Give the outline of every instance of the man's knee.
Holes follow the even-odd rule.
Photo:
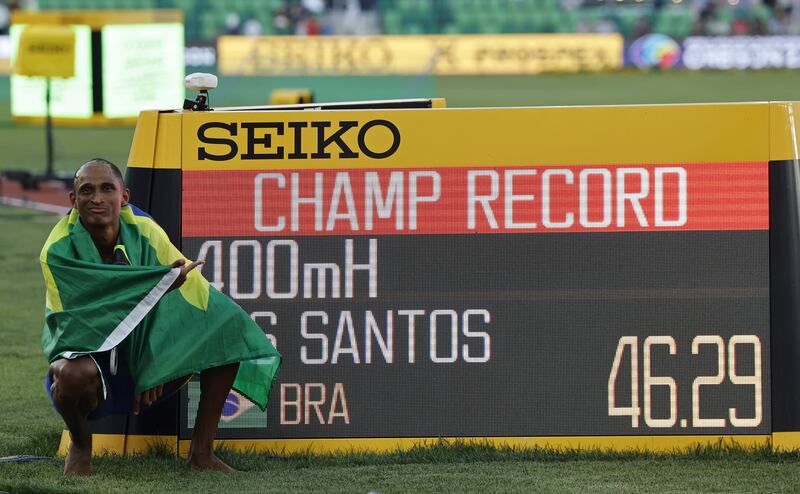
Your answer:
[[[89,400],[91,404],[95,405],[99,398],[101,384],[99,372],[93,360],[89,356],[72,359],[62,359],[51,364],[49,371],[53,382],[52,389],[54,401],[59,402],[84,400]]]

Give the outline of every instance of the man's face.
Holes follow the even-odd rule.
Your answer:
[[[73,189],[69,194],[72,206],[76,208],[83,223],[87,227],[102,227],[117,224],[121,206],[129,201],[129,192],[115,176],[110,167],[100,164],[92,164],[84,166],[79,170],[74,182]]]

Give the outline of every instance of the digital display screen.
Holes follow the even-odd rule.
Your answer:
[[[91,43],[91,29],[84,25],[72,25],[75,32],[75,76],[67,79],[51,78],[51,95],[50,112],[53,117],[72,118],[90,118],[93,113]],[[13,116],[42,117],[46,116],[46,80],[42,77],[30,77],[11,74],[11,112]],[[11,48],[11,67],[16,59],[20,36],[27,25],[15,24],[10,27]]]
[[[221,423],[220,438],[390,438],[767,434],[771,433],[768,164],[764,162],[670,162],[666,164],[541,164],[532,146],[529,165],[497,166],[480,150],[470,162],[411,167],[389,164],[393,134],[401,154],[409,127],[355,115],[337,124],[354,129],[346,142],[335,123],[277,122],[278,116],[258,117],[270,122],[243,123],[239,129],[217,114],[220,123],[184,124],[184,169],[182,173],[182,249],[189,258],[204,258],[203,275],[250,313],[285,358],[266,413],[256,413],[231,394]],[[190,391],[186,425],[192,422],[198,394]],[[304,154],[301,167],[284,166],[287,158]],[[364,156],[386,158],[388,163],[374,166]],[[332,149],[339,161],[324,160]]]
[[[89,25],[73,25],[76,33],[75,77],[64,79],[52,78],[51,83],[51,116],[62,118],[90,118],[97,112],[108,118],[136,117],[141,110],[177,108],[184,100],[184,29],[181,23],[106,25],[101,29],[99,37],[94,37]],[[14,117],[42,117],[46,115],[44,78],[11,75],[11,110]],[[11,26],[12,66],[21,34],[26,25],[16,24]],[[102,60],[92,60],[93,42],[101,45]],[[93,71],[101,66],[101,78],[94,77]],[[101,81],[102,89],[94,88],[94,81]]]
[[[109,118],[137,116],[142,109],[166,109],[179,107],[184,98],[184,29],[181,23],[168,24],[130,25],[107,25],[102,28],[103,60],[103,114]]]

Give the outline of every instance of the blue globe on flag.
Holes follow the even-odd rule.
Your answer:
[[[222,410],[221,420],[224,422],[229,422],[235,419],[254,406],[253,403],[235,391],[231,391],[228,396]]]

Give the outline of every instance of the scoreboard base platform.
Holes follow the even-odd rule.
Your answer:
[[[376,453],[389,453],[439,445],[461,444],[488,445],[499,449],[510,448],[522,450],[531,449],[543,449],[561,452],[584,451],[619,452],[645,452],[669,454],[685,452],[700,446],[720,446],[747,449],[765,448],[771,445],[774,451],[794,451],[800,448],[800,433],[777,433],[772,435],[700,435],[678,436],[596,436],[504,437],[394,438],[353,438],[276,440],[272,439],[224,439],[215,441],[215,447],[221,446],[238,452],[285,454],[309,453],[316,454],[365,452]],[[164,447],[182,457],[188,457],[191,440],[179,440],[174,435],[149,435],[93,434],[93,456],[105,455],[146,454],[155,446]],[[58,451],[59,456],[66,456],[70,445],[69,433],[65,430],[62,435]]]

